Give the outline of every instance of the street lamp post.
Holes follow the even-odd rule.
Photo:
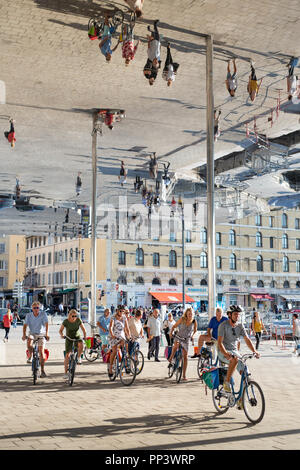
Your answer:
[[[96,261],[97,257],[96,246],[96,227],[97,223],[96,219],[97,201],[97,129],[98,111],[94,109],[92,119],[93,119],[92,142],[92,193],[91,216],[91,229],[92,227],[91,236],[91,315],[92,333],[95,333],[94,329],[96,328],[96,271]]]

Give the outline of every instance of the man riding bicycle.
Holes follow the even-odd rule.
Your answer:
[[[40,311],[40,303],[36,300],[32,305],[32,312],[27,314],[23,325],[23,333],[22,340],[25,341],[26,337],[26,331],[29,326],[29,335],[27,338],[27,348],[29,352],[27,363],[31,363],[31,358],[33,351],[33,340],[38,338],[38,348],[40,360],[41,368],[41,377],[46,377],[44,368],[45,362],[44,348],[45,344],[45,339],[49,342],[48,329],[48,319],[46,314],[44,311]]]
[[[239,306],[232,304],[227,312],[228,320],[221,323],[218,329],[218,356],[220,361],[229,365],[223,387],[226,392],[231,392],[230,381],[235,369],[237,369],[239,373],[242,373],[244,366],[243,362],[240,360],[241,356],[238,351],[239,339],[242,336],[250,350],[254,353],[258,359],[261,355],[257,352],[247,334],[243,325],[238,322],[240,313],[244,310]]]

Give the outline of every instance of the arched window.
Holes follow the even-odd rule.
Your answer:
[[[282,228],[287,228],[288,226],[288,219],[287,214],[283,213],[282,216]]]
[[[283,288],[289,288],[290,286],[289,281],[285,280],[287,281],[284,281],[283,286]]]
[[[251,284],[249,280],[246,280],[244,283],[245,288],[249,289],[251,286]]]
[[[206,279],[202,279],[200,282],[200,285],[203,286],[207,286],[207,283]]]
[[[287,234],[283,234],[282,237],[282,249],[287,249],[288,247],[288,236]]]
[[[236,270],[236,256],[233,252],[230,256],[229,263],[231,271],[232,270]]]
[[[257,287],[259,288],[263,288],[264,286],[264,282],[261,280],[260,279],[257,283]]]
[[[257,232],[256,235],[256,247],[262,247],[262,236],[261,232]]]
[[[137,248],[136,253],[136,265],[144,265],[144,252],[142,248]]]
[[[270,259],[270,270],[271,272],[275,272],[275,259]]]
[[[217,279],[216,283],[218,287],[219,286],[223,286],[223,281],[221,279]]]
[[[126,263],[126,252],[124,251],[119,251],[118,256],[118,264],[121,265],[125,265]]]
[[[274,281],[271,281],[270,286],[272,288],[276,288],[277,285],[276,281],[272,280]]]
[[[126,277],[123,275],[122,275],[118,277],[117,282],[119,284],[126,285],[127,283]]]
[[[257,270],[258,271],[263,271],[263,259],[261,255],[258,255],[256,260]]]
[[[159,266],[160,264],[160,257],[159,253],[153,253],[153,266]]]
[[[284,256],[283,259],[283,272],[289,272],[289,258],[286,256]]]
[[[217,256],[216,259],[216,268],[218,269],[222,269],[222,258],[221,256]]]
[[[237,281],[234,279],[233,278],[230,282],[230,286],[236,286],[237,285]]]
[[[161,282],[159,278],[153,278],[152,283],[152,285],[161,285]]]
[[[229,245],[234,246],[236,245],[236,234],[234,230],[232,228],[229,233]]]
[[[192,256],[188,254],[187,256],[186,254],[186,267],[187,267],[191,268],[192,266]]]
[[[144,284],[144,280],[143,277],[137,277],[135,281],[136,285],[137,284],[143,285]]]
[[[207,254],[204,252],[202,252],[200,256],[200,267],[203,268],[207,268]]]
[[[300,281],[297,281],[296,283],[296,287],[299,288],[300,288]]]
[[[201,230],[200,235],[200,242],[204,244],[208,243],[207,242],[207,230],[204,226]]]
[[[173,278],[172,277],[169,281],[169,285],[176,286],[177,285],[177,281]]]
[[[177,257],[176,252],[175,250],[171,250],[169,253],[169,267],[176,267],[177,265]]]
[[[186,278],[185,285],[192,286],[193,284],[193,283],[192,279],[188,278],[187,280]]]

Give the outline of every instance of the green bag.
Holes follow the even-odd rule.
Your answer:
[[[213,390],[213,389],[217,389],[219,385],[219,368],[217,367],[212,367],[203,370],[202,377],[203,380],[207,386],[209,388]]]

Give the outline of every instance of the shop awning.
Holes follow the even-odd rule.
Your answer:
[[[73,292],[77,290],[77,288],[71,288],[63,290],[62,290],[58,293],[62,293],[63,294]]]
[[[251,294],[252,298],[253,298],[258,301],[270,301],[275,299],[267,294]]]
[[[151,295],[161,303],[182,303],[182,299],[183,299],[182,293],[170,292],[150,292],[150,296]],[[194,298],[193,300],[189,295],[185,294],[185,302],[192,303],[194,302]]]
[[[300,301],[300,295],[294,294],[281,294],[279,295],[285,299],[285,300],[296,301]]]

